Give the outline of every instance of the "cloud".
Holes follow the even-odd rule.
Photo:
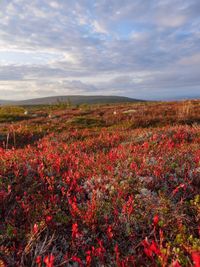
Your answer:
[[[157,17],[157,21],[160,25],[168,27],[177,27],[181,26],[187,21],[187,17],[185,16],[180,16],[182,15],[176,16],[178,15],[174,15],[170,16],[172,15],[167,16],[163,14],[163,15]]]
[[[80,1],[36,0],[29,2],[22,0],[0,1],[0,98],[19,98],[73,93],[92,94],[117,94],[148,99],[174,96],[188,93],[192,96],[200,95],[200,65],[199,61],[200,49],[200,20],[199,16],[200,4],[198,0],[187,1],[183,0],[157,0],[153,1],[145,0],[124,0],[109,0],[94,1],[86,0]]]
[[[187,65],[194,66],[196,65],[198,68],[200,64],[200,53],[195,54],[197,53],[194,54],[190,56],[188,56],[181,58],[181,59],[179,63],[184,66],[184,65],[189,66]]]
[[[107,36],[108,32],[102,25],[101,26],[97,20],[95,20],[92,22],[92,26],[95,33],[106,34]]]

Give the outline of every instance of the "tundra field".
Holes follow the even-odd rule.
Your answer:
[[[22,266],[51,267],[65,266],[70,267],[96,266],[139,267],[145,266],[176,267],[200,267],[200,227],[200,100],[178,102],[141,102],[128,104],[88,105],[73,106],[61,103],[54,106],[13,107],[9,106],[0,106],[0,199],[1,203],[0,236],[0,267]]]

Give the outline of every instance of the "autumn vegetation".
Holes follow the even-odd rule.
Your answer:
[[[115,266],[120,267],[139,266],[182,267],[200,267],[200,215],[200,100],[177,102],[141,102],[128,104],[66,106],[62,104],[54,106],[0,107],[0,226],[0,266],[54,267],[63,266],[72,267]]]

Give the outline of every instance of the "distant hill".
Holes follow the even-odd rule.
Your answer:
[[[53,104],[69,102],[74,105],[85,104],[101,104],[106,103],[104,104],[111,103],[121,103],[132,102],[143,101],[141,100],[135,99],[127,97],[117,96],[90,96],[74,95],[70,95],[68,96],[57,96],[38,98],[25,100],[19,101],[8,101],[0,100],[0,104],[2,105],[6,104],[23,105],[49,105]]]
[[[13,103],[13,101],[5,100],[0,100],[0,105],[11,104]]]

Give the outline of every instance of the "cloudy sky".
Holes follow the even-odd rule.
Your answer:
[[[80,94],[89,95],[121,95],[145,99],[167,99],[193,97],[200,97],[200,0],[194,0],[62,0],[0,0],[0,99],[23,99],[54,95]]]

